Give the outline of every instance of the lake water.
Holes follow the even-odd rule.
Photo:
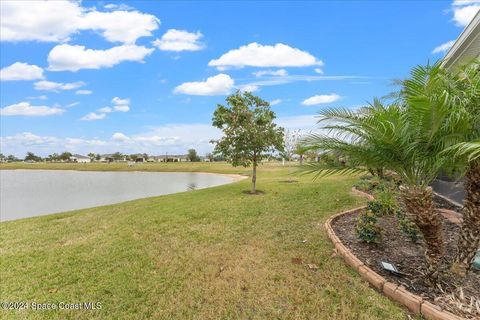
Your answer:
[[[54,170],[0,170],[0,221],[4,221],[53,213],[117,203],[135,199],[168,194],[221,185],[233,182],[234,178],[222,175],[195,173],[134,172],[105,172]]]

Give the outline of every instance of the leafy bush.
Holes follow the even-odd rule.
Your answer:
[[[396,213],[398,224],[399,229],[413,242],[415,243],[418,241],[419,237],[419,231],[415,224],[412,222],[402,210],[397,210]]]
[[[369,192],[371,187],[370,181],[365,179],[361,179],[361,180],[354,184],[354,187],[358,190],[365,192]]]
[[[359,181],[354,184],[354,187],[359,190],[370,193],[375,194],[378,192],[393,190],[396,188],[395,183],[392,179],[383,179],[376,176],[362,176]]]
[[[379,201],[375,199],[367,202],[367,210],[369,210],[373,212],[376,216],[380,216],[383,215],[382,205]]]
[[[389,190],[385,190],[376,194],[376,199],[368,202],[366,207],[377,215],[377,216],[392,215],[398,210],[398,204],[395,196],[393,192]]]
[[[374,212],[368,210],[361,214],[358,219],[356,227],[356,233],[359,239],[367,243],[379,244],[383,237],[383,232],[382,228],[377,225],[377,218]]]

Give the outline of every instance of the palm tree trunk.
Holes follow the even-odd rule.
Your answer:
[[[480,241],[480,161],[471,162],[465,176],[465,183],[466,197],[464,201],[463,214],[463,220],[457,246],[457,252],[451,270],[453,272],[459,276],[464,277],[472,265],[475,254],[479,247]]]
[[[425,256],[427,263],[427,279],[435,284],[438,275],[438,271],[444,254],[444,244],[442,226],[441,220],[438,213],[435,209],[433,198],[433,192],[431,188],[411,187],[404,187],[402,190],[402,197],[407,213],[418,227],[423,236],[426,246]]]

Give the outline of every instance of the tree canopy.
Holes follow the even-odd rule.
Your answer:
[[[270,108],[269,103],[254,95],[249,92],[242,92],[238,91],[226,98],[227,106],[218,104],[213,117],[213,126],[222,130],[224,135],[221,139],[212,141],[215,145],[214,153],[222,156],[234,166],[242,166],[247,167],[253,164],[252,185],[252,192],[255,193],[256,173],[257,164],[263,159],[276,151],[282,152],[284,149],[283,137],[284,139],[284,129],[274,124],[275,114]]]
[[[230,162],[235,166],[242,166],[246,167],[255,162],[259,162],[274,151],[283,151],[284,148],[283,143],[284,129],[276,125],[273,121],[276,117],[274,112],[270,110],[269,103],[254,95],[248,92],[237,92],[226,98],[227,106],[218,104],[213,117],[213,125],[223,131],[224,135],[221,139],[214,141],[215,145],[214,153],[224,156],[226,160]]]

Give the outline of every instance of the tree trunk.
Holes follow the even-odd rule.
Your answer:
[[[427,262],[427,280],[434,284],[438,276],[438,272],[444,253],[444,244],[441,220],[438,213],[435,209],[433,198],[433,192],[431,188],[409,187],[402,187],[402,197],[406,210],[407,214],[417,226],[422,234],[426,245],[425,257]]]
[[[300,164],[301,167],[303,164],[303,155],[300,155],[300,160],[299,158]]]
[[[457,246],[457,252],[451,270],[453,272],[459,276],[464,277],[471,267],[477,250],[478,250],[480,242],[480,161],[477,160],[471,163],[469,166],[465,176],[465,183],[466,197],[464,201],[463,214],[463,220]]]
[[[256,175],[257,163],[255,159],[253,162],[252,183],[252,194],[255,194],[256,192]]]
[[[378,168],[376,169],[378,177],[380,177],[382,180],[384,177],[384,175],[383,168]]]

